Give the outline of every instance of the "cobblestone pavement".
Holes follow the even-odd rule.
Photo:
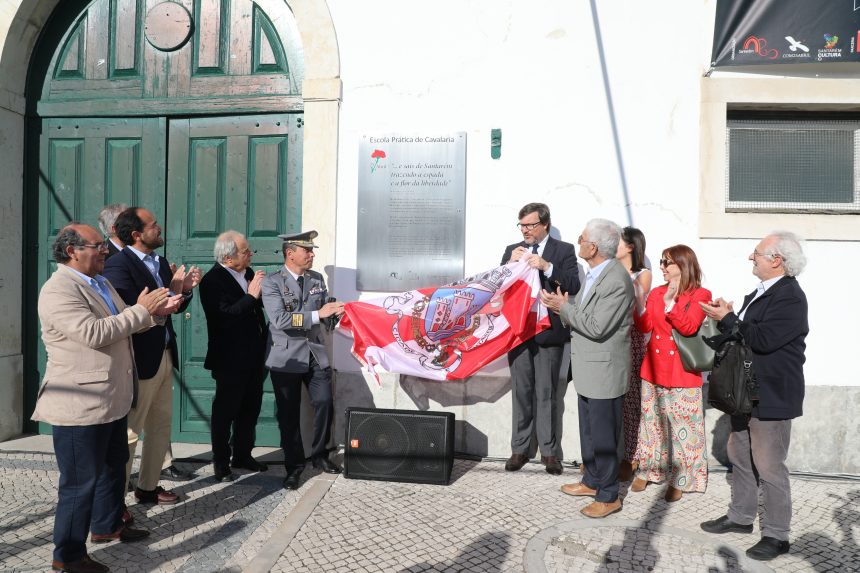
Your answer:
[[[663,487],[652,485],[643,493],[629,493],[623,483],[624,510],[602,520],[588,520],[578,512],[589,500],[561,495],[559,485],[579,479],[578,472],[568,467],[560,478],[546,474],[538,463],[512,474],[504,471],[502,461],[457,461],[450,486],[338,479],[308,471],[299,492],[282,491],[283,468],[275,467],[260,475],[242,471],[242,479],[232,483],[216,483],[211,476],[211,465],[193,464],[198,477],[192,482],[171,484],[186,500],[174,506],[141,506],[128,499],[138,525],[152,530],[153,536],[141,543],[90,546],[90,555],[118,572],[236,572],[240,571],[323,572],[515,571],[520,572],[661,571],[674,572],[782,571],[839,572],[860,571],[860,481],[793,478],[794,517],[791,552],[766,564],[747,560],[743,551],[757,541],[760,532],[719,536],[702,533],[698,522],[724,514],[729,494],[728,474],[712,471],[707,494],[691,494],[671,505],[662,500]],[[58,475],[52,453],[0,451],[0,571],[50,571],[51,536]]]

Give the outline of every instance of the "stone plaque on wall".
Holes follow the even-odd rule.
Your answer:
[[[463,131],[449,134],[383,134],[362,136],[359,147],[357,246],[357,289],[363,291],[400,292],[422,287],[439,286],[462,278],[464,270],[466,135]]]

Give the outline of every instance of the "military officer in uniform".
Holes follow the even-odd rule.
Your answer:
[[[330,321],[343,314],[344,304],[337,302],[326,302],[328,294],[322,274],[312,270],[315,245],[313,241],[319,234],[314,230],[302,233],[278,236],[283,240],[284,267],[266,276],[262,285],[262,300],[270,322],[265,366],[270,370],[275,395],[279,428],[287,475],[283,484],[286,489],[298,489],[301,474],[305,466],[305,457],[300,428],[301,383],[305,383],[314,411],[314,430],[310,457],[313,466],[327,473],[340,473],[340,468],[328,459],[327,445],[331,433],[332,411],[331,370],[324,343],[321,321]]]

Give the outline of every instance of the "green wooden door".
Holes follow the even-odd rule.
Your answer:
[[[214,263],[212,252],[215,238],[223,231],[233,229],[246,235],[254,253],[253,267],[270,271],[276,269],[283,263],[278,234],[299,231],[301,222],[301,113],[169,120],[169,152],[167,184],[166,257],[177,264],[198,265],[205,273]],[[186,312],[174,321],[180,349],[181,380],[175,385],[173,435],[176,441],[209,442],[209,423],[215,382],[203,367],[207,346],[206,324],[199,297],[195,297]],[[271,384],[267,379],[257,434],[257,445],[277,446],[279,442]]]
[[[66,119],[52,118],[43,120],[40,142],[39,174],[38,283],[39,289],[55,269],[51,247],[58,232],[70,221],[75,220],[96,226],[99,211],[105,204],[120,203],[147,205],[159,218],[163,218],[165,202],[165,169],[166,155],[165,120],[161,118],[119,119],[76,118]],[[47,357],[44,347],[39,339],[37,354],[38,371],[43,373]],[[50,432],[50,425],[40,424],[40,432]]]
[[[93,0],[82,12],[70,16],[71,27],[40,40],[40,56],[50,58],[41,84],[32,91],[39,94],[33,128],[39,131],[39,222],[27,228],[27,244],[37,243],[36,274],[26,288],[38,290],[53,270],[50,248],[57,231],[71,219],[95,225],[98,212],[105,204],[121,202],[150,208],[165,228],[165,254],[171,262],[196,264],[207,270],[211,266],[213,241],[221,231],[232,228],[246,234],[255,253],[255,267],[276,269],[282,262],[277,234],[300,230],[302,88],[304,65],[300,35],[288,4],[282,0],[183,0],[161,4],[148,0]],[[213,384],[202,364],[206,348],[206,325],[197,296],[187,312],[174,318],[180,343],[180,375],[176,378],[173,440],[208,442]],[[258,444],[277,445],[272,395],[267,393],[258,434]],[[39,340],[38,350],[27,355],[28,389],[37,387],[47,358]],[[165,18],[155,5],[172,10],[173,18]],[[80,3],[57,9],[80,10]]]

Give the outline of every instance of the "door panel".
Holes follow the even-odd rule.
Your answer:
[[[51,248],[57,234],[70,221],[80,221],[97,227],[97,216],[103,205],[121,202],[146,205],[161,219],[164,213],[165,163],[166,155],[165,120],[161,118],[143,119],[116,119],[79,118],[75,119],[43,119],[40,141],[38,272],[39,289],[55,269]],[[44,347],[39,339],[37,362],[38,371],[43,374],[47,358]],[[49,432],[51,426],[40,424],[40,432]]]
[[[246,235],[254,252],[254,268],[270,271],[277,269],[283,262],[278,234],[300,231],[301,220],[301,114],[204,118],[170,120],[168,128],[169,148],[167,192],[166,255],[172,263],[198,265],[205,273],[214,263],[212,251],[216,237],[225,230],[233,229]],[[185,314],[174,322],[180,347],[182,382],[174,393],[173,438],[178,441],[208,442],[210,438],[208,422],[215,386],[209,372],[203,369],[207,341],[205,317],[199,303],[199,297],[195,297]],[[257,430],[257,445],[277,446],[279,441],[270,382],[266,382],[263,406]]]

